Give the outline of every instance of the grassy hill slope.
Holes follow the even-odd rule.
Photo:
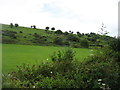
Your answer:
[[[26,27],[20,27],[22,26],[15,27],[15,26],[11,28],[10,25],[7,25],[3,24],[2,27],[2,35],[3,43],[8,44],[19,44],[36,45],[41,45],[48,46],[46,45],[55,46],[65,46],[77,48],[81,48],[82,47],[87,48],[92,45],[93,46],[100,46],[100,47],[107,44],[106,41],[110,41],[111,40],[115,38],[109,36],[101,35],[94,33],[93,32],[84,34],[84,33],[77,32],[77,34],[73,34],[73,32],[63,32],[60,30],[56,30],[52,31],[54,30],[37,29],[30,28]]]

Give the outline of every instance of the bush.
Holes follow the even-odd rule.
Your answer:
[[[110,42],[109,43],[110,50],[111,49],[115,51],[120,51],[120,38],[116,39],[115,39]]]
[[[16,22],[15,25],[15,27],[18,27],[19,26]]]
[[[18,43],[18,40],[16,40],[16,37],[11,38],[7,37],[4,37],[3,35],[2,41],[3,43],[10,44],[14,44]]]
[[[47,30],[49,30],[49,27],[44,28]]]
[[[57,38],[54,38],[53,43],[59,45],[63,45],[63,39],[59,37],[55,37]]]
[[[68,34],[70,35],[67,35],[67,40],[77,42],[79,42],[79,38],[76,36],[72,34]]]
[[[107,53],[105,56],[103,52],[97,54],[93,56],[90,56],[87,58],[82,62],[75,60],[74,55],[75,57],[75,52],[74,52],[70,49],[68,49],[64,51],[59,51],[55,53],[51,56],[52,62],[46,61],[39,65],[35,65],[29,66],[31,65],[23,64],[22,66],[18,66],[18,70],[15,72],[10,73],[7,75],[3,76],[3,88],[7,87],[8,88],[13,88],[17,87],[22,88],[54,88],[52,89],[61,88],[86,88],[91,89],[96,88],[100,89],[105,89],[109,87],[111,89],[116,89],[120,88],[119,83],[120,75],[119,77],[120,72],[118,63],[115,62],[113,57],[108,57]],[[16,84],[13,84],[14,83]]]
[[[110,58],[99,54],[100,55],[90,56],[92,57],[88,58],[88,62],[87,60],[84,64],[83,70],[81,67],[82,70],[80,72],[87,75],[88,78],[89,76],[92,81],[90,83],[92,84],[89,86],[100,87],[100,85],[96,84],[99,82],[95,82],[99,79],[102,79],[102,84],[103,82],[106,86],[107,87],[114,88],[118,87],[117,88],[120,86],[117,86],[119,82],[118,80],[119,78],[119,73],[118,75],[119,70],[119,66],[118,65],[114,60]]]
[[[23,33],[21,30],[19,33]]]
[[[13,28],[13,23],[10,23],[10,27]]]
[[[88,48],[89,46],[89,42],[87,40],[83,39],[79,41],[81,42],[80,43],[81,47]]]
[[[50,29],[54,31],[56,29],[53,27]]]
[[[9,36],[7,37],[14,38],[16,36],[17,32],[13,31],[6,30],[2,31],[2,33],[3,36]]]
[[[60,49],[57,53],[54,53],[51,57],[52,61],[59,61],[57,62],[65,61],[69,61],[70,62],[74,60],[74,57],[75,53],[70,49],[65,50],[67,51],[62,51],[61,53]]]
[[[60,34],[64,33],[60,30],[57,30],[56,32],[55,30],[55,34]]]

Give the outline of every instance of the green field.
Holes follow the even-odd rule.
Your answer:
[[[3,44],[2,47],[2,67],[3,73],[5,73],[16,70],[16,65],[21,65],[22,63],[37,64],[41,63],[43,60],[47,60],[47,57],[49,61],[50,60],[50,56],[56,51],[59,50],[63,50],[67,48],[68,47],[62,47],[46,46],[37,46],[27,45],[23,45],[7,44]],[[76,54],[75,58],[82,61],[83,59],[84,58],[91,54],[93,52],[89,49],[79,48],[74,48],[72,49],[76,52],[75,56]]]

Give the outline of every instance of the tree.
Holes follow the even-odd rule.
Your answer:
[[[80,38],[82,36],[80,32],[77,32],[77,34]]]
[[[70,33],[73,31],[69,30],[69,34]]]
[[[16,22],[15,25],[15,27],[18,27],[19,26]]]
[[[84,36],[84,33],[81,33],[82,36]]]
[[[32,25],[31,28],[33,27]]]
[[[76,36],[72,34],[68,34],[70,35],[67,35],[67,40],[77,42],[79,42],[79,38]]]
[[[48,30],[49,30],[49,29],[48,25],[45,29]]]
[[[13,23],[10,23],[10,27],[12,28],[13,27]]]
[[[50,29],[54,31],[56,29],[53,27]]]
[[[55,30],[55,34],[60,34],[64,33],[60,30],[57,30],[56,32]]]
[[[33,28],[36,29],[36,27],[37,26],[33,25]]]
[[[64,35],[68,35],[69,34],[66,30],[64,33]]]
[[[108,32],[104,30],[106,27],[103,22],[102,25],[100,29],[101,29],[101,31],[97,31],[102,35],[106,35],[110,32]]]

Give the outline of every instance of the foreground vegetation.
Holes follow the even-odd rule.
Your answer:
[[[60,88],[87,88],[92,89],[90,88],[109,89],[119,89],[120,87],[119,85],[120,81],[119,82],[120,78],[120,48],[116,47],[116,46],[120,45],[120,40],[117,44],[115,40],[113,45],[113,43],[109,45],[109,48],[105,48],[94,55],[87,58],[82,62],[75,60],[74,55],[75,57],[75,52],[70,49],[63,51],[59,51],[53,54],[51,57],[52,62],[50,62],[44,61],[43,64],[30,66],[31,65],[25,64],[18,66],[18,70],[16,72],[12,72],[8,74],[3,76],[3,87],[6,88],[10,88],[8,87],[15,88],[53,88],[51,89]]]

